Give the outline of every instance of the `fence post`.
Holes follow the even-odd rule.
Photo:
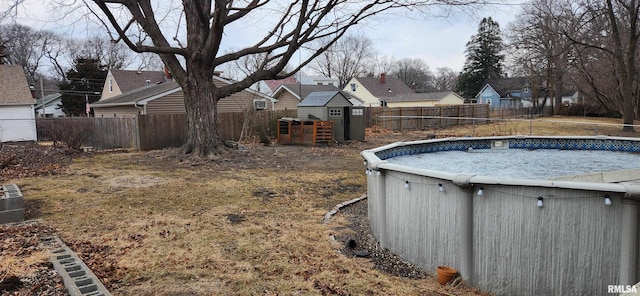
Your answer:
[[[403,130],[403,122],[404,118],[402,116],[403,113],[402,110],[403,107],[400,107],[399,110],[399,128],[401,133]]]
[[[142,150],[141,147],[140,142],[139,117],[141,116],[137,115],[139,116],[135,116],[132,121],[133,123],[133,130],[134,146],[133,148],[138,151]]]

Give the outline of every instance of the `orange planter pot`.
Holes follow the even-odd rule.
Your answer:
[[[438,266],[437,269],[437,278],[438,282],[442,285],[445,285],[453,279],[458,273],[459,272],[455,269],[447,266]]]

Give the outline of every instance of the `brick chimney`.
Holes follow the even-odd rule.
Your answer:
[[[172,75],[170,71],[166,65],[164,68],[164,76],[167,81],[173,80],[172,79]]]
[[[386,80],[386,78],[385,80],[386,76],[385,73],[381,73],[380,76],[380,82],[381,84],[385,84]]]

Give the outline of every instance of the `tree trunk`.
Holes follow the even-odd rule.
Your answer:
[[[624,6],[624,12],[629,16],[630,22],[628,30],[629,33],[625,35],[620,30],[613,5],[611,0],[607,0],[607,13],[614,41],[614,58],[620,73],[618,78],[621,84],[621,92],[623,103],[623,132],[635,132],[633,125],[635,116],[634,100],[635,98],[633,87],[634,77],[636,74],[635,60],[636,50],[636,44],[638,40],[638,25],[637,20],[640,3],[635,0]],[[626,53],[623,48],[622,36],[626,36],[628,40],[626,49]]]
[[[196,156],[209,157],[223,152],[225,147],[220,137],[220,127],[217,110],[217,102],[219,99],[213,81],[213,71],[205,70],[201,70],[197,67],[190,67],[190,74],[183,85],[183,89],[185,98],[185,104],[188,123],[188,138],[182,149],[184,153],[190,153]]]

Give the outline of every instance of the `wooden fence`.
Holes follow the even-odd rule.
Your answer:
[[[434,128],[447,127],[473,123],[475,118],[476,123],[490,117],[488,105],[468,104],[463,105],[442,106],[430,107],[409,107],[387,108],[382,107],[370,108],[365,109],[365,119],[367,127],[376,126],[387,129],[396,131],[415,130],[422,130],[430,128]]]
[[[282,110],[280,111],[263,111],[247,113],[242,112],[226,113],[219,113],[218,117],[220,124],[220,134],[222,140],[230,140],[237,141],[250,138],[254,136],[259,136],[263,133],[272,137],[276,135],[278,118],[287,117],[295,117],[297,113],[296,110]],[[187,118],[185,113],[179,114],[154,114],[138,116],[140,143],[139,150],[149,150],[160,149],[168,147],[178,147],[184,144],[188,135]]]
[[[153,114],[127,118],[109,118],[105,117],[79,118],[40,118],[36,119],[39,140],[53,140],[50,131],[53,125],[64,130],[73,130],[67,127],[71,123],[84,127],[89,134],[83,145],[99,150],[122,148],[141,150],[150,150],[181,146],[187,140],[187,120],[185,114]],[[462,105],[430,107],[403,107],[399,108],[373,107],[365,108],[365,127],[377,126],[396,131],[421,130],[462,125],[483,122],[493,117],[511,117],[528,115],[531,111],[527,109],[490,111],[487,105],[466,104]],[[278,130],[278,119],[285,117],[297,117],[297,110],[283,110],[279,111],[262,111],[250,113],[219,113],[221,139],[237,141],[257,137],[261,140],[265,137],[275,138]]]
[[[127,148],[132,148],[136,149],[139,147],[138,136],[137,122],[135,117],[124,118],[78,117],[64,117],[60,118],[36,118],[36,128],[39,141],[81,141],[83,146],[91,147],[102,150],[106,149]]]
[[[107,117],[89,117],[36,118],[36,125],[39,141],[62,141],[60,132],[66,132],[65,137],[84,136],[83,145],[99,150],[122,148],[140,150],[150,150],[181,146],[187,140],[187,123],[186,114],[153,114],[127,118]],[[219,119],[221,136],[222,140],[230,140],[239,141],[241,136],[245,139],[263,134],[272,137],[276,135],[278,118],[287,117],[294,117],[298,114],[296,110],[285,110],[281,111],[262,111],[249,114],[241,113],[219,113]]]

